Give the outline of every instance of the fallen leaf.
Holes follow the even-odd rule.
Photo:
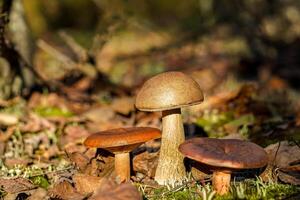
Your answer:
[[[11,126],[17,124],[19,120],[18,117],[12,114],[4,113],[0,113],[0,125],[9,126]]]
[[[90,134],[84,127],[75,125],[69,125],[71,126],[67,126],[64,130],[64,134],[61,138],[61,144],[65,145],[69,143],[78,143],[78,142],[83,140],[84,139]]]
[[[37,200],[46,199],[47,193],[48,192],[44,189],[42,188],[38,188],[36,189],[30,193],[32,194],[26,199],[29,200]]]
[[[27,179],[19,177],[20,178],[11,178],[7,179],[3,178],[0,178],[0,188],[3,188],[4,191],[8,193],[18,193],[22,191],[25,191],[30,190],[36,187],[35,185],[34,185]]]
[[[296,162],[294,161],[300,160],[300,148],[296,145],[292,145],[287,141],[282,141],[282,142],[274,144],[272,144],[265,148],[265,149],[268,154],[269,158],[269,162],[272,166],[273,164],[276,166],[280,168],[287,167],[289,166],[289,163]]]
[[[13,135],[15,130],[16,130],[16,127],[14,126],[12,126],[8,128],[7,129],[5,132],[2,132],[0,129],[0,142],[4,142],[8,140]]]
[[[56,93],[43,94],[35,92],[35,93],[32,94],[28,102],[28,107],[30,108],[34,108],[39,106],[46,107],[55,107],[63,109],[66,109],[67,107],[67,103],[63,97],[61,97]]]
[[[94,192],[95,191],[100,187],[101,183],[101,177],[92,176],[84,174],[83,174],[78,173],[73,176],[73,180],[75,184],[75,189],[76,187],[77,192],[81,193],[79,194],[87,195]]]
[[[191,73],[191,77],[200,85],[202,90],[205,92],[211,91],[213,87],[215,87],[218,82],[220,81],[217,76],[213,69],[209,68],[203,68],[205,69],[197,70],[196,70]]]
[[[161,115],[156,112],[152,113],[148,113],[140,112],[136,114],[136,126],[143,127],[149,127],[160,128],[161,126],[161,119],[160,121]]]
[[[95,123],[102,122],[107,122],[115,117],[115,113],[110,107],[106,106],[103,106],[101,107],[92,108],[86,112],[82,114],[82,116],[91,121]]]
[[[124,115],[128,115],[130,112],[134,111],[134,102],[135,102],[134,98],[130,97],[120,97],[122,98],[117,98],[112,101],[111,108],[116,112]]]
[[[73,200],[81,200],[85,198],[85,196],[77,192],[73,186],[67,181],[63,181],[59,183],[54,185],[53,187],[48,190],[48,195],[52,198],[56,198],[64,200],[68,200],[72,199]]]
[[[90,165],[89,163],[84,172],[84,173],[89,175],[103,177],[115,177],[114,170],[114,157],[108,152],[104,150],[100,149],[98,149],[97,152],[98,157],[96,158],[92,158]]]
[[[25,122],[20,128],[20,131],[23,132],[38,132],[43,130],[47,130],[53,132],[54,132],[56,128],[55,125],[46,119],[39,116],[33,113],[30,113],[29,116],[26,117]]]
[[[104,179],[100,187],[96,192],[90,199],[91,200],[142,200],[142,197],[136,187],[129,183],[123,183],[119,185],[114,182],[111,180]]]
[[[68,154],[68,156],[71,162],[75,163],[75,164],[79,169],[81,172],[84,171],[89,163],[89,158],[85,155],[82,153],[78,152],[75,152]]]
[[[142,153],[137,155],[133,158],[133,169],[135,172],[139,172],[150,177],[154,177],[156,169],[158,162],[158,152],[152,153],[146,151]]]
[[[16,200],[18,195],[19,194],[14,193],[14,194],[9,193],[4,196],[4,200]]]
[[[6,158],[4,162],[5,166],[9,168],[12,168],[16,166],[16,165],[23,166],[27,166],[28,163],[32,161],[30,159],[18,158]]]
[[[280,180],[286,183],[292,184],[295,185],[300,185],[300,164],[297,164],[293,165],[292,163],[292,165],[285,167],[279,168],[278,172],[278,176]],[[299,159],[298,162],[296,163],[299,163]]]

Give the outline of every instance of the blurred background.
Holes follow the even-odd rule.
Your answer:
[[[137,86],[145,77],[169,70],[206,70],[199,74],[204,89],[212,89],[216,80],[223,80],[229,73],[233,73],[236,78],[243,80],[257,80],[263,83],[270,81],[278,86],[287,84],[294,88],[299,86],[298,79],[300,75],[300,2],[296,0],[272,0],[268,1],[254,0],[239,1],[235,0],[226,1],[220,0],[192,0],[188,1],[170,0],[59,0],[14,0],[13,2],[9,27],[9,35],[19,48],[23,54],[45,80],[51,79],[66,82],[73,82],[83,75],[94,78],[98,72],[111,82],[130,88]],[[29,44],[23,44],[17,40],[27,40]],[[1,96],[11,96],[8,92]],[[20,23],[25,24],[20,29]],[[81,62],[81,66],[75,65]]]
[[[175,67],[200,67],[206,65],[205,60],[211,59],[216,60],[223,58],[236,63],[240,76],[252,78],[256,76],[259,68],[268,64],[269,70],[296,85],[300,71],[298,71],[300,47],[299,43],[300,29],[300,2],[296,0],[281,1],[277,0],[273,1],[247,0],[242,2],[238,1],[192,0],[187,2],[168,0],[141,1],[129,0],[116,0],[112,1],[100,0],[87,1],[81,0],[72,1],[68,0],[52,1],[28,0],[24,2],[25,14],[33,34],[37,38],[62,30],[68,31],[82,45],[90,49],[95,35],[111,31],[113,37],[105,49],[111,53],[119,56],[123,54],[134,55],[133,58],[155,49],[161,49],[160,56],[173,49],[185,47],[188,55],[177,58],[171,63],[161,58],[153,58],[152,68]],[[103,66],[103,70],[111,71],[113,67],[109,66]],[[136,67],[143,68],[144,63]],[[154,72],[160,69],[153,69]],[[190,61],[186,63],[179,62]],[[180,49],[176,50],[185,51]]]

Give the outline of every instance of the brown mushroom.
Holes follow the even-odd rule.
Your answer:
[[[212,183],[214,190],[220,195],[226,194],[229,190],[230,184],[231,174],[233,170],[244,169],[259,168],[263,167],[268,164],[268,159],[267,154],[263,148],[253,143],[245,141],[233,139],[225,139],[203,138],[195,138],[184,141],[184,143],[180,145],[179,150],[182,154],[191,159],[208,165],[213,172]]]
[[[129,128],[122,128],[109,130],[95,133],[91,135],[84,141],[84,145],[88,147],[101,148],[109,151],[115,155],[115,171],[117,176],[121,182],[126,181],[130,179],[130,162],[129,153],[134,149],[143,143],[150,140],[160,138],[161,134],[159,129],[147,127],[131,127]]]
[[[195,80],[181,72],[166,72],[153,77],[144,83],[144,84],[138,93],[136,99],[136,108],[143,111],[148,111],[152,112],[157,111],[162,111],[162,137],[160,153],[157,170],[156,169],[155,180],[162,185],[173,185],[180,184],[186,176],[185,168],[183,162],[184,157],[180,153],[178,150],[179,145],[185,140],[184,132],[181,114],[181,108],[184,107],[198,104],[203,101],[203,95],[199,86]]]

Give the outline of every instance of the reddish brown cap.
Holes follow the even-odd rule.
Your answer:
[[[138,93],[136,99],[136,108],[143,111],[160,111],[167,110],[189,106],[198,104],[202,102],[204,98],[200,87],[196,81],[190,77],[181,72],[166,72],[157,75],[153,77],[146,81]]]
[[[88,147],[92,147],[101,148],[109,150],[113,152],[118,151],[129,151],[142,143],[152,139],[156,139],[161,137],[161,133],[159,129],[147,127],[131,127],[129,128],[122,128],[109,130],[95,133],[91,135],[84,141],[84,145]]]
[[[179,151],[187,157],[196,161],[201,162],[205,164],[217,167],[221,167],[237,169],[242,169],[259,168],[265,166],[268,162],[268,158],[267,154],[263,148],[251,142],[233,139],[225,139],[203,138],[193,138],[186,141],[179,146]]]

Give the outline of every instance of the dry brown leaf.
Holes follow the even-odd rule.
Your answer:
[[[53,187],[48,190],[48,195],[52,198],[56,198],[64,200],[71,200],[69,199],[76,200],[81,200],[85,198],[85,196],[78,193],[75,189],[69,182],[65,181],[59,183],[54,185]]]
[[[287,167],[279,168],[278,172],[278,176],[280,180],[286,183],[292,184],[295,185],[300,185],[300,160],[297,160],[296,164],[291,163],[291,165]]]
[[[133,170],[137,172],[139,172],[148,176],[149,177],[154,177],[156,169],[158,162],[158,152],[153,153],[149,153],[147,151],[135,156],[133,159]]]
[[[93,84],[95,80],[89,77],[84,77],[82,78],[72,85],[72,87],[76,90],[84,92],[85,91],[89,89]]]
[[[104,107],[100,107],[92,108],[86,112],[82,114],[82,116],[91,121],[95,123],[103,122],[107,122],[114,118],[115,117],[115,113],[114,112],[111,108],[107,106],[102,106]]]
[[[98,156],[98,159],[92,159],[90,164],[88,164],[84,172],[86,174],[93,175],[91,176],[109,177],[115,177],[114,170],[114,157],[108,155],[104,155],[104,156],[100,154],[100,156]]]
[[[0,113],[0,125],[9,126],[11,126],[17,124],[19,120],[18,117],[12,114],[2,113]]]
[[[66,109],[67,108],[66,104],[65,99],[61,97],[57,94],[55,93],[45,94],[37,93],[37,92],[32,94],[28,102],[28,106],[29,108],[33,108],[37,106],[53,107],[57,107],[62,109]]]
[[[279,170],[278,175],[279,179],[284,182],[287,183],[295,185],[300,185],[300,171],[286,171],[288,170],[283,171]]]
[[[89,163],[89,158],[85,155],[82,153],[78,152],[75,152],[68,154],[68,156],[71,162],[75,163],[75,164],[79,169],[81,172],[84,171]]]
[[[77,142],[82,140],[87,137],[87,136],[91,134],[84,128],[82,126],[78,126],[70,125],[72,126],[67,126],[64,130],[64,136],[62,138],[63,141],[61,142],[64,144],[73,143],[77,143]]]
[[[281,168],[290,166],[289,165],[289,163],[296,162],[294,161],[300,160],[300,148],[296,145],[290,145],[288,141],[283,141],[279,143],[273,144],[272,144],[265,148],[265,149],[268,154],[269,158],[269,162],[272,166],[273,164],[276,166]],[[279,150],[278,148],[279,146]],[[277,155],[276,153],[277,151]]]
[[[85,152],[87,148],[81,144],[70,143],[63,146],[64,151],[69,153],[80,152]]]
[[[28,163],[32,161],[30,159],[18,158],[6,158],[4,162],[6,167],[11,168],[15,167],[17,165],[23,166],[27,166]]]
[[[214,88],[220,80],[218,78],[216,74],[213,70],[214,69],[208,68],[203,68],[205,69],[197,70],[196,70],[191,73],[191,77],[200,85],[202,90],[206,93],[212,90],[213,86]]]
[[[42,188],[38,188],[36,189],[30,193],[32,194],[26,199],[29,200],[37,200],[46,199],[47,193],[48,192],[44,189]]]
[[[23,124],[20,128],[21,132],[38,132],[43,130],[47,130],[53,132],[55,131],[56,127],[55,125],[48,120],[37,115],[33,113],[30,113],[29,116],[27,116],[25,120],[25,124]]]
[[[93,122],[87,123],[88,130],[92,132],[96,132],[105,130],[117,128],[124,127],[124,123],[121,121],[117,119],[114,118],[106,122],[96,122],[98,123]]]
[[[73,180],[75,183],[75,187],[76,189],[80,194],[87,195],[94,192],[95,191],[100,188],[101,182],[101,177],[92,176],[84,174],[83,174],[78,173],[73,176]]]
[[[13,135],[16,128],[15,126],[12,126],[8,128],[7,129],[5,132],[2,132],[0,129],[0,142],[4,142],[6,141]]]
[[[0,178],[0,188],[3,188],[4,191],[8,193],[16,193],[24,191],[30,190],[36,187],[35,185],[34,185],[27,179],[19,177],[20,178],[9,178],[11,179]]]
[[[111,105],[112,109],[116,112],[124,115],[128,115],[130,112],[134,111],[134,102],[135,102],[134,98],[130,97],[120,97],[122,98],[117,98],[113,100]]]
[[[93,200],[142,200],[142,196],[141,195],[138,191],[136,187],[129,183],[123,183],[119,185],[112,181],[111,180],[103,179],[100,187],[96,192],[90,199]]]
[[[12,194],[10,193],[9,193],[5,195],[4,200],[16,200],[18,195],[17,193]]]
[[[52,145],[50,146],[42,152],[42,158],[46,158],[44,159],[48,160],[53,157],[54,157],[60,153],[60,152],[57,146],[56,145]]]
[[[227,102],[235,98],[237,95],[239,91],[237,90],[235,91],[229,91],[217,94],[213,96],[206,98],[204,102],[200,104],[190,107],[186,108],[192,113],[198,113],[204,111],[204,110],[220,106],[221,105],[226,105],[226,101]]]
[[[136,116],[136,122],[137,120],[136,126],[145,127],[150,127],[159,128],[161,125],[161,119],[160,121],[161,116],[157,112],[151,113],[138,112]]]

